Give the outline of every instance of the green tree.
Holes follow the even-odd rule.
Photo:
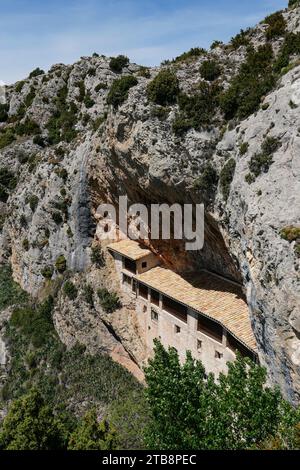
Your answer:
[[[266,370],[248,359],[238,356],[235,362],[228,363],[228,375],[221,374],[217,382],[212,374],[206,376],[203,365],[188,353],[184,365],[180,364],[177,352],[173,347],[166,351],[160,343],[155,341],[155,354],[145,371],[147,385],[146,394],[150,409],[150,419],[145,431],[145,441],[147,446],[152,449],[170,450],[207,449],[240,449],[253,448],[265,439],[275,436],[281,428],[283,436],[290,425],[299,422],[299,413],[283,400],[278,389],[271,389],[266,386]]]
[[[37,390],[31,390],[28,394],[17,400],[12,404],[7,415],[4,419],[0,431],[0,450],[51,450],[62,449],[66,447],[66,441],[67,431],[64,425],[60,419],[54,415],[50,407],[46,405],[43,398]]]
[[[200,71],[202,78],[209,81],[213,81],[219,77],[221,73],[221,68],[219,64],[214,60],[206,60],[208,61],[204,61],[200,67]]]
[[[109,65],[111,70],[116,73],[121,73],[124,67],[127,67],[129,64],[129,58],[123,55],[119,55],[119,56],[111,58]]]
[[[145,397],[143,392],[139,390],[138,393],[128,394],[114,401],[111,406],[109,412],[109,420],[117,430],[116,439],[116,443],[118,450],[142,450],[145,448],[144,439],[144,433],[149,417],[149,412]]]
[[[108,94],[107,99],[107,103],[111,105],[116,108],[122,104],[126,101],[128,97],[128,93],[130,89],[138,84],[136,77],[130,75],[126,75],[114,81]]]
[[[115,430],[104,420],[100,422],[98,421],[96,411],[93,409],[86,413],[75,431],[70,436],[68,447],[69,450],[111,450],[115,449]]]
[[[147,95],[149,100],[159,105],[164,106],[172,104],[176,102],[177,97],[179,93],[179,83],[175,73],[169,69],[165,69],[160,71],[158,75],[150,82],[147,88]]]

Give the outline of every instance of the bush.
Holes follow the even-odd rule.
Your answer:
[[[153,107],[151,110],[151,117],[156,118],[157,118],[162,121],[166,119],[167,119],[168,116],[170,112],[170,108],[165,107],[161,106],[153,106]]]
[[[78,291],[75,285],[70,281],[66,281],[63,287],[64,293],[67,295],[70,300],[74,300],[77,298],[78,292]]]
[[[1,131],[0,134],[0,149],[2,149],[8,146],[14,142],[16,138],[15,137],[14,131],[12,128],[8,128],[6,129]]]
[[[231,158],[224,166],[221,171],[220,176],[220,185],[223,197],[224,197],[225,201],[227,201],[230,193],[230,189],[232,181],[234,176],[236,165],[235,159]]]
[[[45,73],[42,69],[38,68],[34,69],[31,73],[30,72],[29,79],[45,74]]]
[[[0,185],[0,201],[4,203],[6,203],[9,197],[9,193],[2,187]]]
[[[94,106],[95,104],[95,102],[91,97],[90,93],[86,93],[86,95],[83,102],[84,102],[86,108],[88,108],[88,109]]]
[[[33,142],[34,144],[39,146],[43,148],[45,147],[46,143],[44,138],[39,134],[37,135],[33,138]]]
[[[244,119],[260,108],[261,98],[267,94],[273,87],[276,82],[276,78],[273,73],[272,61],[273,57],[272,45],[268,44],[259,47],[257,51],[251,49],[248,53],[246,61],[242,64],[236,77],[233,78],[227,91],[220,96],[220,107],[228,121],[236,116],[241,119]]]
[[[60,212],[59,212],[56,211],[51,214],[52,216],[53,221],[58,225],[60,225],[64,221],[63,217]]]
[[[288,33],[285,37],[284,42],[279,52],[278,58],[275,62],[274,66],[274,70],[279,73],[283,69],[289,65],[290,57],[295,54],[300,54],[300,32],[297,33]]]
[[[31,195],[27,196],[25,200],[26,204],[29,204],[29,206],[32,211],[32,212],[36,212],[35,211],[39,203],[39,198],[34,194],[29,194]]]
[[[175,103],[179,92],[179,83],[175,73],[169,69],[165,69],[160,71],[158,75],[148,84],[147,89],[147,95],[149,100],[159,105],[163,106],[170,105]]]
[[[39,125],[34,121],[28,118],[26,118],[26,120],[22,123],[17,124],[15,130],[17,134],[17,135],[22,136],[26,135],[27,136],[38,134],[40,134],[41,131]]]
[[[208,81],[213,81],[219,77],[221,73],[221,68],[219,64],[214,60],[208,60],[204,62],[203,62],[200,67],[200,73],[203,79],[207,80]]]
[[[39,198],[35,195],[31,195],[27,197],[25,202],[27,203],[25,204],[29,204],[30,208],[33,211],[31,212],[35,212],[35,211],[37,207],[39,202]]]
[[[112,450],[116,449],[116,443],[115,430],[111,427],[107,421],[98,421],[96,410],[94,409],[85,414],[85,415],[74,432],[70,435],[68,446],[68,450],[82,450],[86,451],[97,450]]]
[[[300,227],[291,226],[287,226],[282,229],[280,233],[282,238],[290,242],[300,239]]]
[[[218,175],[216,171],[213,166],[209,163],[203,168],[201,176],[195,180],[194,185],[193,184],[194,189],[201,191],[210,196],[212,192],[213,193],[218,182]]]
[[[0,170],[0,185],[9,190],[14,190],[17,184],[17,179],[14,173],[6,167],[1,167]]]
[[[35,348],[41,347],[48,342],[51,336],[56,334],[52,320],[52,311],[54,303],[52,297],[49,297],[44,303],[40,304],[38,308],[26,307],[17,309],[13,311],[10,322],[12,326],[19,329],[22,334],[26,334],[29,340]]]
[[[247,152],[249,147],[249,143],[247,142],[245,142],[241,144],[239,150],[240,150],[240,154],[243,155],[245,155]]]
[[[251,159],[249,163],[249,167],[252,177],[248,176],[248,183],[254,181],[256,177],[257,177],[262,173],[267,173],[273,161],[273,154],[280,148],[281,144],[280,140],[278,138],[270,137],[266,138],[261,147],[261,152],[254,155]]]
[[[300,6],[300,1],[298,0],[289,0],[288,6],[289,8],[293,8],[299,6]]]
[[[6,122],[8,118],[9,105],[8,104],[4,104],[0,103],[0,122]]]
[[[113,424],[117,431],[116,438],[117,450],[141,450],[145,449],[144,436],[146,426],[149,422],[149,410],[146,402],[144,396],[138,393],[133,394],[125,397],[112,403],[108,414],[109,420]]]
[[[51,145],[55,145],[62,141],[70,142],[76,137],[77,133],[75,126],[77,121],[76,119],[78,110],[73,102],[69,103],[67,101],[68,89],[66,85],[59,90],[59,91],[55,101],[56,105],[56,110],[53,115],[49,120],[46,127],[48,131],[48,140]]]
[[[0,433],[0,449],[13,451],[20,450],[25,450],[29,451],[38,450],[58,450],[66,447],[66,429],[63,423],[53,412],[50,407],[38,391],[33,389],[21,398],[13,402],[10,407],[7,415],[4,419]]]
[[[42,276],[46,279],[51,279],[53,275],[53,272],[54,270],[52,266],[47,266],[43,268],[41,272]]]
[[[264,22],[269,25],[268,29],[266,31],[266,38],[269,40],[284,35],[286,30],[286,22],[281,12],[277,12],[265,18]]]
[[[219,47],[223,45],[223,42],[219,40],[214,40],[210,47],[211,50],[217,49],[215,48]]]
[[[127,75],[129,76],[124,76],[119,79],[115,80],[112,85],[107,97],[107,103],[111,105],[116,108],[126,101],[128,97],[128,93],[130,89],[138,84],[138,80],[133,76]]]
[[[146,78],[150,78],[151,76],[151,74],[149,68],[142,66],[139,68],[138,75],[139,76]]]
[[[121,73],[124,67],[126,67],[129,63],[129,58],[123,55],[119,55],[119,56],[112,58],[111,59],[109,65],[110,69],[114,72],[117,73]]]
[[[99,268],[104,266],[105,262],[104,256],[102,250],[100,246],[96,245],[91,247],[91,262],[97,266]]]
[[[183,94],[179,96],[178,101],[180,113],[176,118],[173,124],[173,130],[177,135],[181,135],[188,129],[192,128],[199,130],[208,125],[212,124],[212,120],[216,111],[218,103],[219,87],[214,84],[209,84],[203,81],[199,86],[199,92],[194,95],[190,96]]]
[[[26,82],[24,80],[22,81],[17,82],[16,86],[15,87],[15,91],[18,93],[20,93],[22,90]]]
[[[98,93],[100,90],[104,90],[107,89],[107,84],[102,82],[101,82],[97,85],[96,84],[95,91],[96,92]]]
[[[192,48],[188,51],[176,57],[173,61],[175,63],[182,62],[191,59],[200,57],[206,54],[206,50],[203,48],[195,47],[197,48]]]
[[[89,284],[85,284],[83,288],[83,292],[85,301],[91,306],[95,306],[94,305],[93,297],[94,293],[92,286]]]
[[[34,87],[35,86],[32,86],[29,91],[24,100],[24,104],[26,108],[29,108],[31,106],[36,95],[36,91]],[[19,109],[18,114],[19,119],[23,117],[25,115],[26,109],[22,107],[22,104]]]
[[[65,257],[62,255],[60,255],[56,260],[55,264],[56,270],[60,273],[61,273],[65,272],[67,265]]]
[[[98,289],[97,294],[101,305],[103,309],[106,313],[112,313],[116,310],[120,308],[121,308],[121,304],[119,298],[116,293],[112,292],[112,293],[107,290],[106,288],[101,288],[103,289]]]
[[[248,36],[248,31],[241,30],[236,36],[231,39],[231,45],[235,50],[242,46],[249,46],[250,44],[250,42]]]
[[[15,305],[23,303],[27,301],[28,297],[27,293],[24,292],[17,283],[13,280],[11,268],[7,265],[2,265],[0,268],[0,311],[5,308],[11,305]]]

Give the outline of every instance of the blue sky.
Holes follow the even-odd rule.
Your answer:
[[[156,65],[165,59],[174,57],[194,46],[208,47],[214,39],[227,41],[242,28],[253,25],[264,18],[267,14],[287,6],[287,0],[129,0],[0,0],[0,79],[9,84],[27,76],[31,70],[38,66],[46,70],[54,63],[72,63],[84,55],[91,55],[94,51],[108,55],[127,54],[131,60],[144,65]]]

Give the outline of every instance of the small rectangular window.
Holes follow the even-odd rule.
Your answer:
[[[197,349],[199,352],[202,348],[202,341],[201,340],[197,340]]]
[[[175,334],[180,334],[181,330],[181,328],[177,325],[175,325]]]
[[[142,262],[142,268],[147,268],[147,262]]]
[[[151,320],[155,322],[159,321],[158,320],[158,312],[156,310],[152,309],[151,310]]]
[[[215,351],[215,358],[218,359],[222,359],[223,358],[223,354],[217,351]]]

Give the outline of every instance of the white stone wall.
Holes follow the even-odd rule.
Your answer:
[[[140,274],[141,274],[159,265],[159,259],[152,253],[145,257],[138,260],[137,261],[137,273]],[[143,268],[143,262],[147,262],[147,266]]]
[[[144,340],[147,348],[146,355],[148,358],[153,356],[153,340],[156,338],[160,339],[161,343],[167,348],[171,346],[177,349],[181,362],[184,362],[188,350],[192,352],[193,357],[202,361],[207,373],[214,373],[217,377],[220,372],[227,372],[227,362],[235,359],[235,354],[226,345],[226,333],[224,330],[222,342],[219,342],[203,333],[197,330],[198,321],[197,323],[198,313],[188,308],[187,323],[179,319],[162,308],[162,296],[160,293],[160,299],[159,306],[150,303],[150,289],[148,289],[148,299],[144,299],[132,291],[131,287],[122,282],[124,272],[134,280],[134,275],[130,272],[124,269],[121,255],[114,254],[115,266],[118,273],[121,285],[122,291],[133,300],[135,300],[137,316],[140,328],[144,335]],[[158,314],[158,321],[151,319],[151,309],[154,309]],[[221,353],[221,358],[216,358],[216,352]],[[201,348],[198,350],[198,341],[201,341]],[[180,327],[180,332],[176,333],[176,327]]]

